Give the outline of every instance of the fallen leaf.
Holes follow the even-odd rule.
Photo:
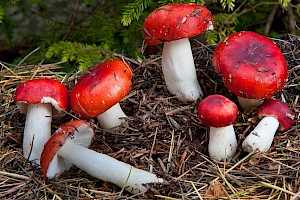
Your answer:
[[[214,198],[227,197],[227,194],[225,189],[220,182],[216,180],[216,181],[211,182],[210,185],[205,192],[205,195],[208,196],[213,196]]]

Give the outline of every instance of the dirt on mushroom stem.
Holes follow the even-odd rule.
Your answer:
[[[259,121],[257,117],[257,110],[241,111],[234,125],[239,141],[238,152],[234,162],[221,163],[210,160],[207,156],[208,128],[201,125],[197,118],[197,103],[185,103],[172,98],[165,88],[160,66],[158,56],[152,56],[140,65],[132,64],[134,72],[132,89],[120,104],[124,108],[124,112],[129,116],[127,122],[117,130],[105,131],[101,130],[93,120],[89,121],[95,129],[95,137],[91,149],[107,154],[117,159],[145,170],[151,169],[158,175],[167,179],[170,183],[166,185],[149,185],[152,189],[144,196],[149,199],[164,197],[180,198],[184,195],[193,198],[198,198],[197,192],[204,198],[206,191],[216,178],[224,186],[224,198],[235,198],[234,193],[245,199],[266,199],[272,196],[281,199],[289,199],[292,193],[297,193],[299,186],[299,155],[300,141],[299,126],[300,106],[299,102],[300,46],[300,38],[291,35],[285,40],[274,40],[282,50],[288,62],[289,74],[288,80],[283,89],[275,97],[287,102],[294,112],[296,117],[290,130],[277,135],[271,148],[267,153],[247,155],[241,152],[241,142]],[[0,118],[1,122],[0,137],[0,182],[5,181],[5,187],[0,187],[0,199],[22,199],[63,198],[101,198],[114,199],[127,198],[138,199],[142,196],[132,196],[126,192],[119,196],[120,188],[111,184],[102,182],[80,171],[75,167],[54,181],[49,181],[45,184],[40,170],[22,157],[21,153],[22,135],[25,117],[19,114],[16,105],[12,103],[14,90],[16,86],[28,79],[34,74],[38,77],[45,76],[62,80],[70,90],[82,74],[71,74],[67,76],[59,72],[59,67],[54,65],[20,66],[13,71],[8,69],[6,65],[1,65],[1,107]],[[229,92],[224,85],[220,76],[215,73],[210,61],[215,45],[196,47],[192,50],[201,86],[205,96],[216,93],[223,95],[237,103],[235,95]],[[54,119],[52,123],[57,127],[73,118],[73,113],[69,113],[66,117],[60,120]],[[273,189],[269,186],[275,185],[278,189]],[[199,189],[196,193],[194,188]]]

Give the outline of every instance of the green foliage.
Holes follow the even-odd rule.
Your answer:
[[[219,1],[221,4],[223,9],[226,9],[230,11],[234,11],[233,10],[235,6],[235,0],[219,0]],[[218,0],[214,0],[215,4],[217,1]]]
[[[238,23],[237,15],[233,13],[231,14],[221,13],[213,16],[214,22],[214,30],[212,31],[206,32],[206,36],[208,44],[214,44],[219,42],[226,38],[229,35],[235,32],[235,27]]]
[[[292,0],[279,0],[280,5],[281,3],[282,8],[286,9],[288,5],[291,1]]]
[[[110,15],[110,13],[102,11],[99,11],[92,19],[90,25],[90,27],[88,31],[87,38],[93,43],[95,43],[102,47],[106,50],[109,50],[113,48],[116,42],[114,37],[116,33],[116,31],[120,26],[119,24],[118,26],[118,21]],[[116,26],[112,26],[113,23]]]
[[[77,68],[81,71],[85,71],[89,68],[94,65],[95,62],[105,57],[109,54],[104,54],[106,53],[101,46],[93,45],[87,45],[82,43],[66,41],[61,41],[50,46],[46,54],[46,58],[60,57],[62,62],[70,62],[75,64],[73,65],[77,65],[79,66],[73,68]]]
[[[134,2],[130,3],[124,7],[122,15],[121,22],[124,26],[127,26],[131,24],[133,20],[138,20],[140,16],[144,13],[145,9],[147,9],[150,4],[153,1],[151,0],[137,0]]]
[[[1,24],[4,17],[4,10],[5,12],[4,8],[0,7],[0,22]]]
[[[13,19],[6,15],[6,11],[9,7],[17,5],[24,16],[32,17],[32,10],[26,8],[29,5],[35,4],[35,8],[39,8],[37,16],[47,19],[47,27],[50,27],[48,31],[40,35],[30,34],[24,36],[27,40],[26,42],[32,44],[31,50],[37,47],[42,47],[39,51],[31,55],[32,59],[26,59],[28,62],[37,60],[46,55],[46,60],[50,59],[55,62],[60,61],[67,62],[66,65],[84,71],[94,65],[95,62],[104,59],[112,58],[115,52],[131,57],[141,56],[140,50],[143,40],[142,27],[144,19],[155,9],[163,5],[173,3],[194,3],[204,6],[205,0],[161,0],[157,1],[149,0],[121,0],[107,1],[83,0],[79,1],[80,5],[88,7],[94,5],[83,22],[76,18],[77,15],[83,13],[78,13],[76,9],[69,11],[68,15],[69,19],[63,22],[51,17],[48,12],[44,12],[48,2],[41,0],[0,0],[0,32],[4,33],[9,44],[13,39],[15,30],[18,24]],[[207,5],[209,9],[213,10],[214,26],[215,30],[205,33],[206,39],[208,44],[218,43],[226,37],[236,31],[245,30],[251,30],[263,34],[266,20],[270,14],[276,1],[280,3],[281,7],[278,13],[286,16],[277,18],[282,21],[283,30],[287,30],[288,18],[286,12],[282,9],[287,9],[288,5],[292,5],[295,14],[300,16],[300,3],[294,5],[291,0],[275,0],[271,4],[266,0],[254,0],[250,1],[238,0],[213,0],[212,3]],[[282,37],[281,33],[277,31],[272,31],[267,35],[274,37]],[[300,24],[298,16],[295,23]],[[72,1],[65,0],[69,5]],[[16,62],[23,59],[17,58]],[[279,23],[276,20],[276,27]]]
[[[299,2],[296,6],[296,13],[300,18],[300,4]]]

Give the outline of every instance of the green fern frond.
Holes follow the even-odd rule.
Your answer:
[[[299,17],[300,15],[300,4],[299,2],[296,6],[296,12]]]
[[[227,8],[227,10],[232,11],[233,11],[233,10],[235,6],[235,0],[219,0],[224,10],[225,9]]]
[[[98,61],[102,58],[107,57],[107,55],[104,50],[103,47],[95,45],[89,45],[81,43],[75,42],[65,41],[61,41],[50,46],[46,54],[46,58],[60,57],[61,61],[64,62],[70,62],[75,63],[80,71],[85,71],[89,68],[94,65],[94,63]]]
[[[135,18],[137,21],[141,15],[147,7],[151,4],[152,0],[137,0],[134,2],[130,3],[124,7],[122,15],[121,22],[123,26],[129,26]]]
[[[279,2],[282,8],[285,9],[286,9],[288,5],[291,1],[292,0],[279,0]]]
[[[235,32],[235,27],[238,23],[238,19],[236,14],[233,14],[221,13],[219,14],[213,15],[214,23],[214,30],[206,33],[207,43],[210,44],[214,44],[219,42],[226,38],[229,35]]]
[[[107,14],[103,11],[101,11],[96,14],[93,18],[90,25],[90,29],[88,30],[88,34],[87,36],[90,42],[90,43],[94,43],[98,44],[107,50],[112,49],[115,43],[115,39],[114,37],[116,33],[116,29],[118,28],[118,21],[114,18]]]
[[[209,31],[205,33],[206,40],[208,44],[214,44],[218,43],[219,40],[217,31],[215,30],[211,30],[213,31]]]
[[[4,8],[0,7],[0,23],[2,23],[2,21],[4,18]]]

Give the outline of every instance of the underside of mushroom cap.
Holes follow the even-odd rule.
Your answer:
[[[67,140],[71,140],[75,143],[84,147],[89,147],[92,141],[94,134],[93,130],[88,123],[82,120],[74,120],[60,126],[53,135],[47,142],[44,146],[43,153],[42,151],[41,159],[40,163],[41,163],[42,172],[45,178],[53,178],[59,175],[65,171],[69,170],[72,164],[63,158],[57,155],[57,153]]]
[[[258,114],[259,118],[262,118],[266,116],[271,116],[275,117],[278,121],[280,125],[278,129],[279,131],[283,131],[289,129],[293,123],[294,114],[293,113],[290,109],[287,104],[282,102],[278,100],[270,100],[266,101],[260,106]]]
[[[217,73],[221,74],[225,84],[230,91],[241,97],[253,99],[258,99],[269,98],[273,96],[282,88],[286,81],[288,75],[287,64],[285,59],[280,49],[273,41],[266,37],[251,31],[243,31],[232,34],[219,44],[214,52],[212,59],[213,65]]]
[[[168,41],[178,40],[179,39],[192,37],[207,32],[205,31],[213,30],[213,19],[211,14],[209,10],[205,7],[200,5],[190,4],[169,4],[158,8],[149,15],[145,20],[143,26],[144,37],[147,44],[152,45],[159,44]]]
[[[22,114],[26,114],[27,110],[27,105],[30,104],[49,103],[55,108],[53,112],[60,112],[64,110],[68,109],[69,103],[69,96],[68,91],[65,85],[56,80],[48,78],[40,78],[38,79],[29,80],[21,84],[17,87],[16,92],[14,97],[14,101],[19,108]]]

